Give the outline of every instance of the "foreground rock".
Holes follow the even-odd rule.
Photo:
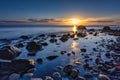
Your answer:
[[[77,27],[77,30],[86,30],[86,27],[82,25],[81,25]]]
[[[20,52],[21,54],[21,49],[20,51],[17,47],[13,46],[7,46],[3,47],[0,51],[0,57],[1,59],[5,59],[10,60],[16,58],[18,55],[19,57]]]
[[[107,32],[111,30],[112,29],[108,26],[105,26],[102,30],[103,32]]]
[[[29,42],[26,47],[27,50],[30,51],[37,51],[41,49],[42,47],[42,45],[40,44],[35,43],[37,42]]]

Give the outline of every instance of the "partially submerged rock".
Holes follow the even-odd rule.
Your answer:
[[[108,26],[105,26],[102,30],[103,32],[107,32],[111,30],[112,29]]]
[[[72,71],[72,67],[74,66],[70,65],[66,65],[63,70],[67,75],[70,75]]]
[[[64,34],[60,39],[63,43],[64,42],[68,40],[69,38],[69,36]]]
[[[41,58],[39,58],[35,61],[39,64],[42,64],[43,63],[43,59]]]
[[[86,30],[86,27],[82,25],[78,25],[80,26],[77,26],[77,30]]]
[[[21,35],[23,36],[20,36],[20,38],[24,39],[28,39],[29,37],[25,35]]]
[[[37,51],[41,49],[42,47],[42,45],[32,41],[33,42],[29,42],[26,47],[27,50],[30,51]]]
[[[52,60],[58,57],[58,55],[54,55],[52,56],[48,56],[47,58],[48,60]]]
[[[7,46],[3,47],[0,51],[0,57],[1,59],[5,59],[10,60],[16,58],[18,55],[19,57],[19,55],[21,52],[21,50],[14,46]]]

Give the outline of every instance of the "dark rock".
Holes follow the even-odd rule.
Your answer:
[[[98,57],[95,59],[95,63],[98,64],[100,63],[100,59]]]
[[[86,30],[86,27],[82,25],[78,25],[80,26],[77,26],[77,30]]]
[[[34,68],[34,66],[33,61],[32,61],[25,59],[18,59],[14,60],[11,62],[14,69],[14,71],[19,72],[25,72],[30,69],[33,68]]]
[[[50,40],[51,43],[57,42],[57,39],[53,38],[51,39]]]
[[[81,52],[86,52],[87,51],[84,47],[83,49],[82,47]]]
[[[23,36],[20,36],[20,38],[25,39],[29,39],[29,37],[25,35],[21,35]]]
[[[94,76],[90,73],[88,72],[84,74],[84,77],[87,78],[92,78]]]
[[[69,36],[68,35],[64,35],[59,39],[63,42],[64,42],[68,40],[69,38]]]
[[[80,72],[76,69],[73,69],[70,74],[71,77],[76,78],[78,76],[78,72]]]
[[[48,56],[47,59],[50,60],[56,59],[58,56],[56,55],[52,55],[54,56]]]
[[[84,37],[88,34],[80,32],[76,34],[78,35],[76,36],[80,37]]]
[[[20,52],[21,54],[21,49],[20,51],[17,47],[13,46],[6,46],[1,49],[0,50],[0,58],[4,59],[8,59],[8,60],[16,58],[18,55],[19,57]]]
[[[108,76],[103,74],[99,74],[98,79],[101,80],[111,80]]]
[[[17,47],[24,47],[23,43],[20,43],[15,46]]]
[[[47,46],[49,44],[46,42],[40,43],[44,46]]]
[[[72,67],[74,66],[70,65],[66,65],[63,70],[67,75],[70,75],[72,71]]]
[[[107,32],[112,30],[111,29],[109,26],[105,26],[102,30],[103,32]]]
[[[62,51],[59,53],[63,54],[68,53],[66,51]]]
[[[35,61],[39,64],[42,64],[43,62],[42,58],[39,58]]]
[[[109,52],[108,52],[104,55],[109,58],[111,56]]]
[[[55,38],[57,36],[55,34],[51,34],[50,37]]]
[[[53,75],[54,80],[62,80],[61,74],[58,72],[54,72]]]
[[[74,79],[76,80],[85,80],[85,78],[80,76],[79,76]]]
[[[30,51],[37,51],[41,49],[42,47],[42,45],[40,44],[35,43],[37,42],[29,42],[26,47],[27,50]]]
[[[45,37],[45,34],[40,34],[39,37]]]

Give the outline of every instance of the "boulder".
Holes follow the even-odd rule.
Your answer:
[[[70,74],[71,77],[76,78],[78,76],[78,72],[80,72],[76,69],[73,69]]]
[[[67,75],[70,75],[72,71],[72,67],[74,66],[70,65],[66,65],[63,70]]]
[[[64,42],[68,40],[69,38],[69,36],[68,35],[64,35],[59,39],[63,42]]]
[[[50,76],[46,76],[45,79],[46,80],[55,80]]]
[[[35,43],[37,42],[28,42],[27,46],[26,47],[27,50],[30,51],[37,51],[41,49],[42,47],[42,45],[40,44]]]
[[[24,59],[15,59],[17,60],[12,60],[12,63],[11,61],[13,68],[13,70],[16,72],[22,72],[23,73],[28,71],[29,69],[34,68],[34,62],[30,60]]]
[[[19,57],[19,55],[21,52],[21,50],[14,46],[6,46],[0,49],[0,57],[1,59],[5,59],[10,60],[16,58],[18,55]]]
[[[82,25],[78,25],[80,26],[77,26],[77,30],[86,30],[86,27]]]
[[[81,52],[86,52],[87,51],[84,47],[83,49],[82,47]]]
[[[49,44],[46,42],[40,43],[44,46],[47,46]]]
[[[57,42],[57,39],[53,38],[49,40],[51,42],[49,43],[53,43]]]
[[[29,37],[25,35],[20,36],[21,39],[28,39]]]
[[[103,74],[99,74],[98,77],[99,80],[111,80],[108,76]]]
[[[54,80],[62,80],[61,74],[58,72],[54,72],[53,75]]]
[[[103,32],[107,32],[111,30],[112,29],[108,26],[105,26],[102,30]]]
[[[9,80],[18,80],[20,78],[20,74],[14,73],[9,76]]]

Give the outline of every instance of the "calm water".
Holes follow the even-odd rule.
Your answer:
[[[50,27],[46,26],[41,26],[43,27],[39,26],[41,27],[37,26],[29,26],[25,27],[23,26],[19,26],[15,27],[7,26],[4,27],[0,26],[0,39],[6,39],[7,37],[7,39],[20,37],[22,35],[29,35],[41,33],[45,33],[58,32],[72,31],[73,29],[73,27],[56,27],[54,26],[55,27],[49,26]],[[104,27],[100,27],[96,26],[98,27],[87,27],[88,29],[93,28],[97,29],[101,29]],[[116,26],[115,28],[117,28]]]

